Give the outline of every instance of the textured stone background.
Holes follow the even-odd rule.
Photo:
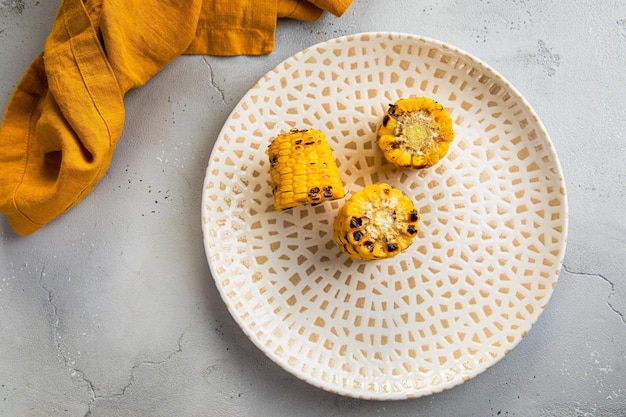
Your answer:
[[[357,0],[341,19],[326,15],[317,22],[280,21],[273,53],[267,56],[226,58],[191,56],[178,58],[143,87],[126,95],[127,123],[110,169],[95,191],[71,211],[31,237],[17,238],[3,217],[0,221],[0,416],[466,416],[625,416],[626,412],[626,172],[626,3],[622,1],[547,1],[531,0],[475,1]],[[531,332],[509,355],[477,378],[441,394],[409,401],[375,402],[339,397],[307,385],[275,365],[253,346],[233,321],[217,293],[206,262],[199,221],[201,189],[208,157],[223,122],[246,91],[267,71],[301,49],[333,37],[364,31],[403,31],[436,38],[472,53],[495,68],[527,98],[549,131],[565,172],[570,212],[569,238],[563,271],[551,301]],[[60,1],[0,0],[0,111],[4,110],[12,91],[27,66],[42,48]]]

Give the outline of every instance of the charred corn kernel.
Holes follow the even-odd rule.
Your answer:
[[[411,199],[392,186],[384,184],[372,184],[353,194],[340,209],[334,221],[334,237],[342,252],[356,259],[365,260],[385,259],[395,256],[408,248],[419,231],[418,225],[420,214]]]
[[[401,99],[390,105],[378,130],[377,143],[387,160],[399,167],[417,169],[429,167],[434,165],[447,154],[450,142],[454,140],[454,135],[452,119],[442,105],[427,97],[407,98]]]
[[[331,149],[323,132],[315,129],[301,130],[294,129],[287,133],[283,133],[272,140],[267,150],[270,163],[270,177],[276,210],[284,210],[305,204],[318,204],[324,201],[343,198],[345,193],[336,163]]]

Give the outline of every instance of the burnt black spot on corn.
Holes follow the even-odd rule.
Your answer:
[[[401,99],[390,105],[378,130],[377,143],[387,160],[399,167],[405,168],[420,169],[432,166],[447,154],[450,144],[454,138],[453,124],[451,118],[443,106],[437,102],[426,97],[408,98]]]
[[[287,133],[283,133],[272,140],[267,150],[270,163],[270,179],[274,197],[274,205],[277,210],[284,210],[305,204],[319,204],[324,201],[339,199],[345,197],[345,192],[333,154],[324,134],[320,131],[315,129],[301,130],[294,129]]]
[[[350,228],[358,228],[362,226],[362,219],[360,218],[352,217],[350,221]]]
[[[387,184],[371,184],[352,195],[340,209],[334,223],[334,236],[342,252],[356,259],[369,260],[389,258],[397,255],[409,247],[417,233],[420,216],[411,199],[405,195],[399,190]]]
[[[319,200],[320,197],[319,196],[320,188],[316,186],[316,187],[310,189],[308,195],[309,199],[314,200]]]

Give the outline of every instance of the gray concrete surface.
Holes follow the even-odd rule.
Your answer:
[[[280,21],[273,53],[267,56],[227,58],[187,56],[177,59],[143,87],[126,95],[127,124],[108,173],[92,194],[71,211],[30,237],[16,237],[3,217],[0,222],[0,416],[608,416],[626,416],[626,215],[626,2],[510,0],[486,1],[357,0],[341,20],[327,15],[317,22]],[[349,33],[376,30],[410,32],[438,39],[470,52],[495,68],[527,98],[549,131],[562,164],[567,186],[570,213],[568,245],[563,270],[551,301],[532,330],[510,354],[478,377],[443,393],[414,400],[390,402],[363,401],[331,394],[303,383],[267,359],[242,333],[221,301],[211,277],[204,252],[199,218],[202,183],[211,148],[230,111],[259,77],[286,58],[312,44]],[[12,91],[28,64],[41,49],[60,1],[0,0],[0,111],[4,111]]]

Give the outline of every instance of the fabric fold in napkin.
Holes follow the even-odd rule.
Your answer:
[[[26,235],[31,234],[78,203],[91,191],[106,172],[124,125],[124,94],[130,90],[141,86],[176,57],[183,54],[199,54],[229,56],[267,54],[273,50],[277,17],[316,21],[325,11],[341,17],[353,0],[187,0],[182,8],[178,2],[162,0],[62,0],[43,50],[26,71],[8,103],[0,130],[0,208],[17,234]]]

